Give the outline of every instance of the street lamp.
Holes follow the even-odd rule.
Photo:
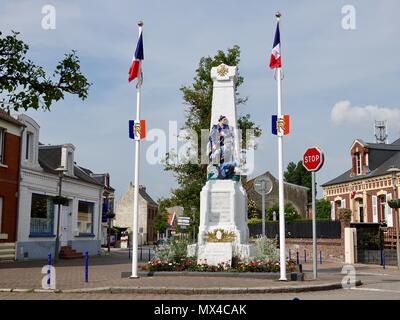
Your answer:
[[[399,234],[399,222],[398,209],[397,207],[393,210],[395,210],[395,215],[396,235],[396,246],[397,264],[399,271],[400,269],[400,255]],[[392,166],[391,168],[387,170],[387,171],[391,173],[392,177],[393,197],[394,200],[398,200],[397,185],[397,175],[400,171],[400,169],[396,167]]]
[[[65,171],[67,171],[64,167],[60,167],[55,169],[59,174],[59,185],[58,204],[57,223],[56,237],[55,244],[54,263],[54,264],[58,261],[59,257],[59,253],[60,233],[59,231],[60,227],[60,217],[61,203],[62,179]]]

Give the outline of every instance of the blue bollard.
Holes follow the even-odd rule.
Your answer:
[[[383,269],[385,269],[385,254],[383,250]]]
[[[307,256],[306,249],[304,249],[304,263],[308,262],[307,261]]]
[[[322,266],[322,251],[320,251],[320,263]]]
[[[88,266],[89,258],[88,251],[86,251],[85,254],[85,282],[88,283]]]
[[[144,260],[143,259],[143,249],[141,246],[140,250],[141,248],[140,255],[140,261]]]
[[[383,266],[383,250],[381,250],[380,261],[380,265]]]
[[[48,275],[47,284],[50,288],[51,280],[51,258],[52,256],[50,252],[48,255],[48,269],[47,273]]]
[[[291,260],[291,250],[289,248],[289,260]]]
[[[298,266],[300,264],[299,261],[300,263],[299,258],[299,252],[296,252],[296,258],[297,262],[296,260],[297,264]]]
[[[151,261],[151,250],[149,247],[148,261]]]

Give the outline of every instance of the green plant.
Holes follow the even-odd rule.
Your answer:
[[[176,237],[172,237],[163,244],[158,246],[155,250],[155,259],[166,261],[178,261],[183,258],[186,258],[187,254],[187,247],[190,242],[186,239],[179,239]]]
[[[400,208],[400,199],[390,199],[392,200],[388,200],[387,202],[390,208],[395,208],[393,209]]]
[[[339,219],[345,221],[345,222],[349,222],[351,221],[352,211],[350,209],[344,208],[340,208],[339,210],[338,208],[339,218]]]
[[[256,251],[254,259],[256,260],[275,261],[279,260],[279,252],[277,248],[277,239],[275,238],[272,239],[265,236],[260,236],[256,238],[255,243],[255,249]]]
[[[69,199],[65,197],[61,196],[57,196],[53,197],[53,203],[56,205],[60,205],[67,206],[69,202]]]
[[[260,224],[262,223],[262,219],[260,218],[250,218],[252,219],[248,219],[247,224],[249,225]]]

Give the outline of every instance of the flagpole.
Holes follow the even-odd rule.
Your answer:
[[[286,263],[285,240],[285,227],[284,204],[284,195],[283,172],[283,134],[279,128],[278,135],[278,169],[279,191],[279,219],[280,259],[280,281],[287,281],[286,274]],[[280,119],[282,115],[282,86],[281,67],[276,68],[277,92],[277,118]],[[280,21],[281,13],[276,12],[277,24]]]
[[[138,214],[139,208],[138,203],[139,181],[139,166],[140,144],[140,140],[135,140],[135,148],[134,171],[134,186],[133,209],[133,217],[132,240],[132,273],[130,278],[138,278]],[[141,86],[140,79],[139,77],[139,82],[137,86],[136,109],[136,121],[140,120],[141,91]],[[139,37],[141,33],[143,28],[143,22],[139,20],[138,24],[139,28]],[[138,71],[141,72],[141,70]]]

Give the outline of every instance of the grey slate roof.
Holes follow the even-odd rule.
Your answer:
[[[12,123],[18,126],[23,127],[24,127],[24,124],[19,121],[18,120],[14,118],[2,109],[0,107],[0,119],[4,120],[10,123]]]
[[[150,196],[146,191],[146,188],[142,187],[139,187],[139,193],[145,201],[149,204],[151,204],[155,206],[159,206],[158,205]]]
[[[335,178],[321,185],[323,187],[343,183],[355,181],[389,174],[387,170],[393,166],[400,167],[400,139],[399,139],[390,144],[384,144],[368,143],[364,145],[369,148],[369,168],[371,171],[367,174],[355,176],[350,177],[351,169],[348,170],[342,174]]]
[[[62,145],[56,145],[52,146],[39,146],[39,163],[43,170],[55,174],[59,174],[55,169],[60,166],[61,155],[61,151]],[[103,185],[98,182],[90,176],[90,170],[81,167],[74,164],[74,174],[77,179],[88,183],[98,185]]]

